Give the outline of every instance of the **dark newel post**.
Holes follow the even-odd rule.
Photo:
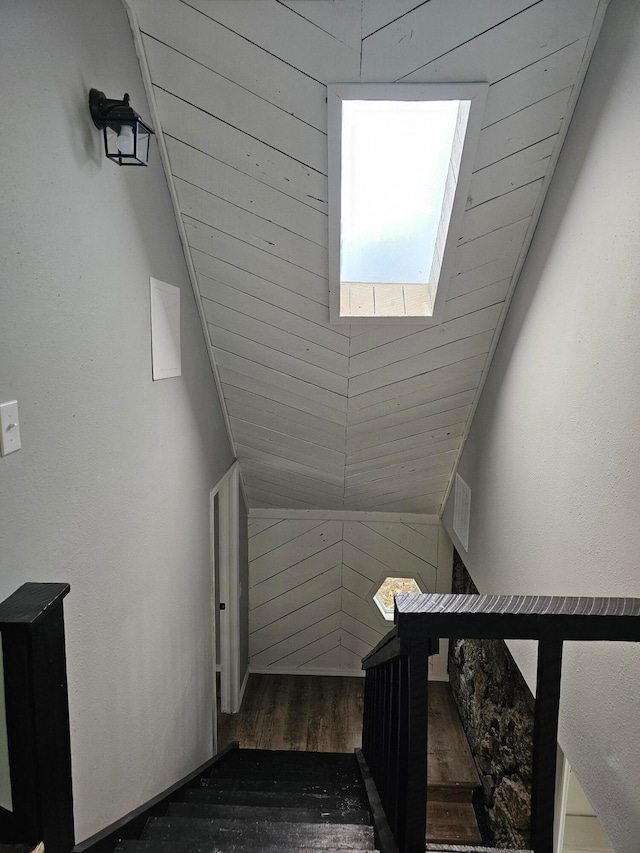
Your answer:
[[[2,635],[5,684],[5,700],[13,810],[0,809],[0,836],[4,842],[35,844],[43,840],[48,853],[68,853],[74,842],[69,723],[63,609],[63,599],[70,589],[67,584],[43,583],[27,583],[0,605],[0,628]]]
[[[553,835],[554,827],[557,745],[562,657],[563,644],[562,640],[540,640],[538,650],[537,682],[534,715],[534,727],[532,783],[531,830],[531,847],[534,853],[553,853]]]
[[[427,776],[428,652],[429,645],[428,641],[412,639],[408,657],[409,682],[408,701],[408,742],[407,747],[409,759],[407,767],[407,784],[405,828],[405,842],[402,849],[406,853],[423,853],[425,848],[426,822]]]

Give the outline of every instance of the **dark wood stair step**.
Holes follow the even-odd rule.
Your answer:
[[[534,853],[531,849],[510,848],[498,848],[481,846],[433,844],[427,843],[424,850],[428,853]]]
[[[346,769],[311,765],[307,767],[273,762],[266,762],[253,765],[234,763],[225,764],[219,768],[215,767],[208,778],[224,778],[229,779],[250,777],[254,779],[324,782],[329,783],[358,784],[358,776],[350,769]]]
[[[317,848],[325,850],[340,848],[351,850],[374,849],[373,830],[368,826],[345,825],[337,824],[327,825],[306,823],[235,820],[175,817],[149,819],[143,835],[146,840],[189,841],[195,846],[215,842],[217,850],[221,844],[244,844],[251,847],[279,845],[300,848]]]
[[[317,808],[306,808],[199,803],[195,802],[171,803],[166,814],[170,817],[175,816],[214,819],[227,819],[253,821],[353,825],[369,826],[369,812],[364,810],[332,810]]]
[[[244,778],[240,777],[232,778],[219,776],[206,778],[201,781],[201,787],[205,789],[218,790],[293,792],[336,796],[359,794],[362,790],[362,782],[344,781],[311,780],[298,778],[273,780],[261,778]]]
[[[225,766],[234,763],[252,765],[275,761],[284,765],[288,764],[296,766],[330,766],[347,770],[356,768],[354,756],[350,753],[313,752],[290,750],[242,749],[238,749],[229,753],[224,761]]]
[[[476,845],[481,844],[482,840],[478,827],[473,806],[470,802],[449,802],[427,801],[427,828],[426,839],[429,844],[456,845]]]
[[[480,780],[449,684],[430,681],[428,693],[428,759],[427,766],[429,795],[433,799],[457,801],[471,801],[474,789],[480,787]]]
[[[312,792],[308,793],[292,791],[252,790],[247,791],[222,788],[194,788],[186,790],[184,798],[186,802],[219,804],[265,806],[274,807],[313,808],[325,810],[366,810],[368,806],[366,798],[362,792],[358,791],[350,792],[337,796]]]
[[[195,844],[190,841],[163,841],[155,840],[122,840],[115,849],[115,853],[246,853],[247,847],[243,844],[212,841],[204,844]],[[305,848],[285,846],[280,843],[273,845],[251,845],[251,853],[297,853],[301,850],[320,850],[324,848],[303,847]],[[331,853],[353,853],[355,848],[345,848],[331,847]]]

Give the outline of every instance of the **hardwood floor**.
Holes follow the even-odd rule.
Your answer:
[[[354,748],[361,746],[364,678],[251,674],[240,713],[233,715],[218,714],[218,749],[237,739],[241,748],[255,749],[353,753]],[[481,842],[471,801],[474,790],[480,783],[448,683],[429,682],[428,777],[429,793],[427,841],[431,843],[477,844]]]
[[[240,713],[233,715],[218,714],[218,741],[220,749],[233,740],[238,740],[241,748],[292,750],[323,752],[351,752],[361,744],[364,679],[355,677],[251,674],[249,679]]]

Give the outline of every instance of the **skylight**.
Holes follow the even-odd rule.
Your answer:
[[[442,285],[444,263],[451,225],[459,226],[461,215],[454,218],[455,209],[468,188],[459,189],[470,177],[468,147],[470,126],[476,136],[479,128],[478,104],[473,108],[474,98],[484,102],[486,84],[449,85],[354,84],[329,87],[331,320],[335,322],[364,322],[389,317],[425,322],[436,318],[437,297]]]
[[[344,101],[343,106],[342,156],[341,282],[399,282],[428,284],[458,115],[459,101],[410,102],[384,101]]]

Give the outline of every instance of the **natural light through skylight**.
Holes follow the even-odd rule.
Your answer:
[[[428,284],[430,276],[458,116],[459,101],[387,101],[354,100],[343,102],[341,213],[341,256],[340,277],[342,283]]]
[[[329,303],[331,323],[403,322],[433,325],[442,322],[464,216],[488,84],[478,82],[430,84],[333,84],[328,86],[329,248]]]

